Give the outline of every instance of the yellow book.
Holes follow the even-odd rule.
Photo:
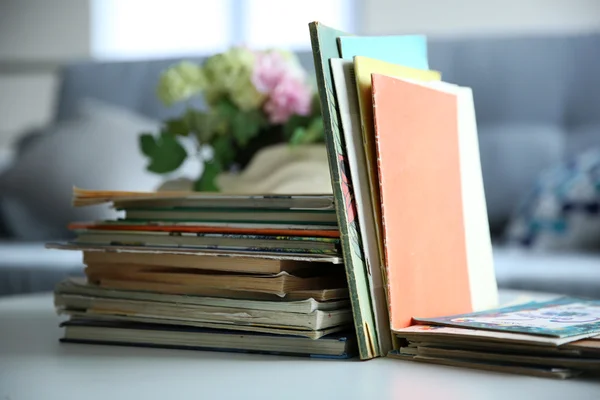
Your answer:
[[[380,265],[385,266],[383,243],[383,236],[381,222],[381,204],[379,186],[379,179],[377,170],[374,125],[371,75],[374,73],[425,82],[441,80],[441,73],[433,70],[424,70],[412,68],[362,56],[354,56],[354,66],[360,111],[361,123],[368,175],[369,188],[372,198],[374,217],[376,224],[377,243],[379,247]],[[385,282],[385,269],[381,271]]]

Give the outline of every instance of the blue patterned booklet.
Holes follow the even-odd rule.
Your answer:
[[[600,301],[566,297],[546,302],[532,302],[520,305],[474,313],[434,318],[414,318],[414,322],[419,324],[448,326],[458,328],[466,328],[507,332],[563,338],[574,337],[580,338],[594,336],[600,334]]]

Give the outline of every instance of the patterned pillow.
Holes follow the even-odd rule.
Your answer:
[[[600,149],[593,149],[585,152],[559,166],[555,167],[543,172],[516,212],[507,229],[507,238],[510,244],[536,249],[569,250],[581,250],[600,249]]]

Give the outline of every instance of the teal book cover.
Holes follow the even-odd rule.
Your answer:
[[[473,313],[435,318],[414,318],[415,322],[422,324],[442,325],[463,328],[479,329],[538,335],[562,338],[574,336],[587,335],[591,336],[600,333],[600,301],[575,298],[565,297],[545,302],[532,302],[521,305]]]
[[[339,45],[343,58],[348,59],[352,59],[356,56],[362,56],[408,67],[417,69],[428,70],[429,68],[427,46],[427,38],[423,35],[405,35],[401,36],[368,36],[360,37],[344,36],[339,38]]]

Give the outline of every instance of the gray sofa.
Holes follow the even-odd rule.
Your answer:
[[[430,41],[430,65],[443,73],[444,80],[472,87],[474,92],[478,123],[483,174],[491,229],[493,234],[497,276],[500,287],[536,290],[600,297],[600,258],[593,254],[537,254],[502,247],[502,235],[511,214],[540,171],[590,146],[600,146],[600,34],[567,37],[493,38]],[[75,118],[78,103],[88,97],[130,110],[157,121],[180,112],[178,108],[166,109],[155,99],[154,90],[159,72],[176,60],[101,63],[87,62],[64,66],[58,98],[55,124]],[[40,242],[23,242],[29,238],[21,236],[18,241],[12,240],[0,244],[0,294],[49,290],[64,275],[81,273],[80,257],[77,253],[46,251]],[[5,220],[16,212],[3,201],[12,195],[3,187],[0,175],[0,202]],[[301,54],[302,63],[312,70],[312,55]],[[137,166],[114,176],[116,180],[127,174],[135,174]],[[67,235],[66,231],[52,231],[56,238]],[[8,235],[13,233],[10,226],[4,228]],[[34,134],[30,141],[39,140]]]

